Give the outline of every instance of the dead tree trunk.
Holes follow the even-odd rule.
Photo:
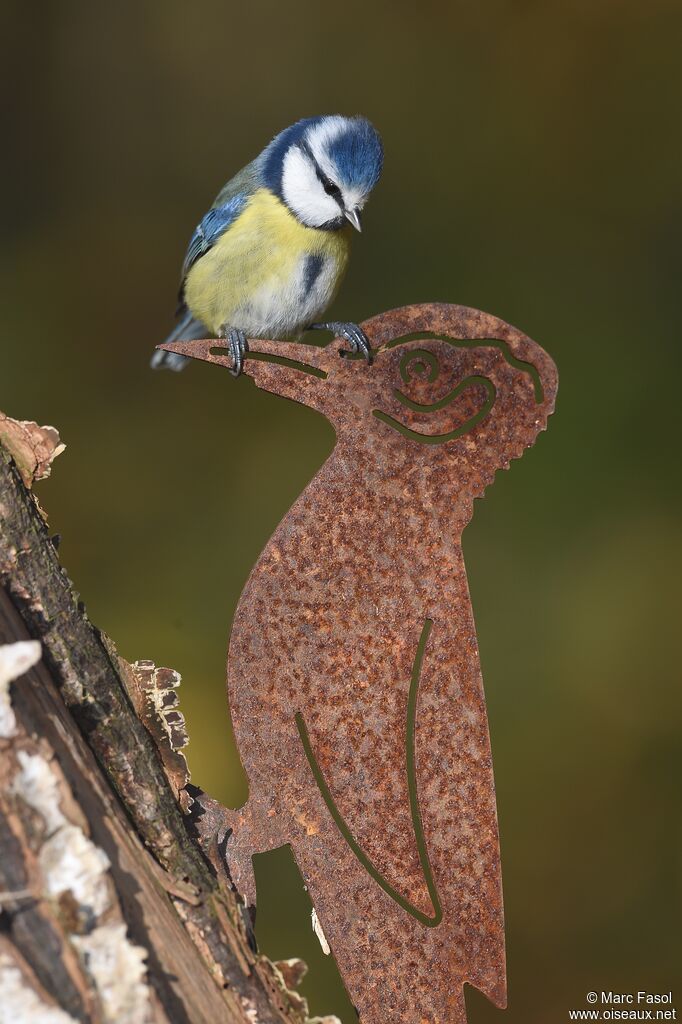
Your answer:
[[[59,560],[42,512],[30,489],[34,479],[47,475],[52,458],[61,450],[57,431],[0,418],[0,1022],[58,1024],[76,1021],[110,1024],[217,1024],[303,1024],[308,1008],[293,989],[304,966],[294,960],[275,965],[252,950],[238,897],[215,857],[199,843],[183,754],[184,724],[174,705],[178,674],[143,661],[131,666],[119,658],[111,641],[91,624]]]

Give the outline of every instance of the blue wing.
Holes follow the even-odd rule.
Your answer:
[[[240,215],[247,203],[249,196],[243,193],[233,196],[225,202],[210,209],[198,225],[190,241],[185,257],[182,270],[182,277],[183,281],[193,264],[210,249],[227,229]]]

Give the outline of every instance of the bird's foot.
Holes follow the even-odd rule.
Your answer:
[[[232,367],[228,370],[234,377],[238,377],[242,373],[245,355],[248,351],[248,344],[246,336],[243,330],[224,325],[220,328],[219,337],[227,341],[232,361]]]
[[[369,366],[373,361],[373,355],[370,343],[362,328],[351,322],[326,322],[312,324],[310,329],[317,329],[330,330],[337,336],[344,338],[349,344],[349,349],[340,350],[340,356],[362,353]]]

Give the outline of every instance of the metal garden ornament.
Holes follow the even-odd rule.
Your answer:
[[[475,986],[499,1007],[506,1006],[505,955],[499,849],[492,762],[477,641],[461,544],[475,501],[501,470],[533,444],[554,408],[558,374],[550,357],[523,333],[491,315],[456,305],[432,304],[399,308],[362,324],[375,354],[372,367],[362,358],[339,358],[339,338],[324,347],[252,339],[243,370],[261,388],[318,410],[336,430],[335,449],[269,539],[244,588],[234,620],[228,655],[229,701],[239,749],[249,782],[249,801],[235,812],[205,800],[206,827],[217,829],[231,880],[249,907],[256,901],[251,855],[290,843],[320,923],[362,1024],[466,1024],[463,984]],[[231,356],[216,339],[162,345],[166,350],[231,367]]]

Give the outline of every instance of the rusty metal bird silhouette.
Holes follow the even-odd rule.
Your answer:
[[[506,1006],[503,912],[493,771],[477,641],[461,545],[461,533],[493,475],[532,444],[553,410],[558,378],[551,358],[528,337],[495,317],[461,306],[434,304],[395,309],[362,324],[375,352],[375,363],[339,358],[339,338],[324,347],[253,340],[244,370],[260,388],[318,409],[336,428],[336,447],[270,538],[246,584],[235,615],[228,655],[228,692],[236,737],[249,784],[249,801],[238,811],[223,810],[206,798],[204,828],[220,828],[231,880],[247,902],[256,905],[251,855],[289,843],[362,1024],[466,1024],[463,984],[475,986],[499,1007]],[[166,345],[183,354],[229,366],[231,357],[214,340]]]

